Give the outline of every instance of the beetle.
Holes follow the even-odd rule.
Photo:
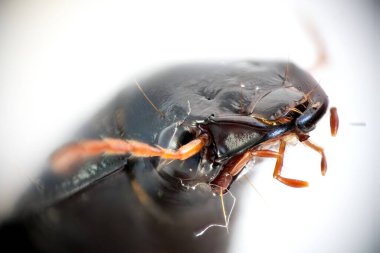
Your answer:
[[[324,176],[327,169],[326,157],[322,148],[310,142],[308,133],[314,129],[318,121],[325,113],[328,107],[328,96],[311,76],[293,64],[286,62],[255,62],[243,61],[228,63],[189,65],[177,67],[166,73],[160,73],[158,79],[144,81],[144,89],[136,82],[138,88],[151,108],[143,109],[149,119],[146,123],[157,127],[149,130],[154,132],[156,146],[135,140],[139,136],[133,134],[135,129],[125,129],[131,139],[111,138],[104,138],[100,140],[86,140],[66,146],[55,153],[52,158],[52,167],[59,173],[65,173],[73,168],[75,164],[87,158],[103,154],[132,155],[138,157],[159,157],[163,159],[186,161],[197,154],[198,164],[189,166],[186,162],[160,166],[160,171],[183,180],[208,183],[218,190],[225,192],[250,160],[254,157],[269,157],[277,159],[273,177],[286,185],[293,187],[304,187],[309,184],[305,181],[282,177],[281,172],[286,142],[290,137],[294,137],[321,154],[321,171]],[[140,112],[141,105],[131,101],[129,96],[122,103],[132,104],[136,109],[123,112],[131,119],[130,111]],[[338,126],[338,117],[336,112],[331,114],[331,133],[336,133]],[[265,148],[275,142],[280,143],[278,152]],[[153,95],[161,99],[153,102],[148,98]],[[190,169],[196,171],[196,175],[186,175]],[[120,108],[129,108],[124,104],[120,104]],[[127,122],[127,126],[131,123],[133,128],[133,122]],[[145,91],[151,95],[146,95]]]
[[[235,61],[229,62],[184,64],[161,70],[149,77],[139,79],[124,90],[78,132],[76,140],[58,149],[52,156],[47,170],[20,201],[15,221],[0,233],[2,239],[13,236],[9,231],[17,231],[17,238],[31,244],[36,251],[49,252],[70,252],[75,251],[110,252],[225,252],[228,248],[228,235],[222,230],[214,230],[199,237],[194,237],[194,233],[212,224],[217,224],[227,217],[220,210],[220,201],[213,196],[225,194],[225,207],[231,209],[234,202],[226,197],[231,186],[242,171],[248,161],[256,156],[275,158],[274,178],[291,187],[306,187],[308,182],[282,177],[281,172],[287,140],[294,137],[321,154],[321,173],[326,174],[327,166],[324,150],[310,141],[307,134],[313,130],[328,108],[328,98],[324,91],[310,75],[290,62]],[[336,134],[339,122],[335,108],[330,119],[332,133]],[[270,147],[279,142],[278,151]]]

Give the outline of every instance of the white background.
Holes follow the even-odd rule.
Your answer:
[[[267,161],[251,169],[249,176],[264,200],[243,180],[236,185],[245,188],[245,197],[237,199],[243,206],[232,214],[238,225],[233,227],[231,252],[375,252],[380,250],[379,190],[378,117],[379,88],[375,78],[379,65],[377,46],[379,45],[378,26],[380,5],[374,1],[262,1],[266,4],[255,1],[136,1],[132,4],[125,1],[35,1],[1,1],[0,9],[0,218],[8,214],[17,198],[38,173],[42,163],[53,149],[68,139],[73,132],[121,89],[127,80],[133,80],[134,75],[168,63],[191,61],[238,59],[290,60],[307,69],[317,56],[312,39],[304,29],[302,21],[305,17],[312,21],[325,42],[329,56],[328,65],[312,73],[329,95],[331,105],[337,106],[341,120],[340,133],[334,139],[329,136],[328,117],[323,118],[311,138],[325,148],[329,166],[328,174],[323,178],[319,172],[319,156],[301,144],[287,151],[284,170],[286,176],[310,180],[311,186],[307,189],[291,189],[271,179],[274,161]]]

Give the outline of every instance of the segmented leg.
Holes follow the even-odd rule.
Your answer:
[[[103,154],[118,155],[125,155],[130,154],[139,157],[160,157],[164,159],[181,160],[185,160],[201,151],[208,141],[208,136],[204,134],[191,141],[177,150],[173,150],[152,146],[138,141],[132,140],[113,139],[109,138],[101,140],[88,140],[66,146],[54,153],[51,158],[51,162],[53,170],[58,173],[66,173],[73,169],[75,165],[86,160],[86,159]]]
[[[286,177],[281,176],[281,174],[283,163],[283,159],[285,150],[286,142],[282,140],[280,140],[280,145],[276,163],[275,168],[273,175],[274,178],[283,183],[289,186],[298,188],[302,187],[306,187],[308,186],[308,182],[296,179],[284,178]]]
[[[225,166],[219,175],[215,178],[211,184],[217,185],[225,192],[230,185],[234,177],[239,174],[250,160],[255,156],[260,157],[271,158],[275,158],[277,159],[274,172],[273,177],[279,181],[291,187],[299,188],[308,186],[308,182],[300,180],[287,178],[281,176],[281,174],[283,163],[283,159],[285,150],[286,142],[280,139],[280,147],[278,152],[270,150],[251,150],[244,153],[231,159]]]
[[[234,177],[240,173],[246,165],[254,156],[274,158],[278,158],[278,153],[274,151],[270,150],[251,150],[244,153],[234,157],[230,159],[219,174],[211,183],[211,185],[217,185],[216,192],[220,188],[224,193],[231,184]]]
[[[326,174],[327,168],[327,163],[323,148],[314,144],[308,140],[303,141],[304,144],[321,154],[321,172],[323,176]]]

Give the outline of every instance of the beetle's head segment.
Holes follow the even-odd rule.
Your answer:
[[[284,86],[275,90],[270,91],[262,95],[260,99],[252,105],[250,105],[250,116],[257,119],[267,125],[277,126],[285,124],[295,124],[295,131],[301,140],[306,138],[307,133],[313,130],[319,120],[325,113],[328,105],[328,101],[327,97],[321,88],[317,84],[307,93],[303,90],[298,89],[293,86]]]

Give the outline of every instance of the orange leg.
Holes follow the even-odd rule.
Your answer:
[[[323,148],[320,147],[314,144],[308,140],[302,142],[304,143],[304,144],[321,154],[322,158],[321,159],[321,172],[323,176],[326,174],[327,168],[327,163]]]
[[[300,180],[294,179],[286,178],[282,176],[281,175],[282,168],[283,164],[283,159],[285,150],[286,142],[282,140],[280,140],[280,144],[279,151],[275,168],[273,175],[274,178],[283,183],[289,186],[298,188],[302,187],[306,187],[308,186],[308,182]]]
[[[51,162],[53,170],[58,173],[66,173],[72,170],[75,165],[89,158],[103,154],[122,155],[130,154],[139,157],[160,157],[164,159],[185,160],[201,151],[208,141],[208,136],[204,134],[191,141],[177,150],[172,150],[153,146],[137,141],[106,138],[102,140],[88,140],[66,146],[60,149],[52,155]]]
[[[280,144],[279,153],[271,150],[251,150],[231,159],[225,166],[219,175],[215,178],[211,184],[217,185],[221,188],[224,193],[228,187],[229,187],[234,177],[241,172],[241,171],[251,159],[255,156],[259,157],[272,158],[277,158],[274,172],[273,177],[283,183],[289,186],[299,188],[308,186],[308,182],[300,180],[287,178],[281,176],[281,172],[283,164],[283,158],[286,144],[284,140],[280,140]]]
[[[215,188],[215,193],[218,193],[218,189],[219,189],[223,192],[225,192],[231,184],[235,176],[239,174],[250,160],[255,156],[265,157],[278,158],[278,153],[274,151],[270,150],[249,150],[244,153],[234,157],[230,159],[219,174],[211,183],[211,185],[217,185],[219,188]]]

